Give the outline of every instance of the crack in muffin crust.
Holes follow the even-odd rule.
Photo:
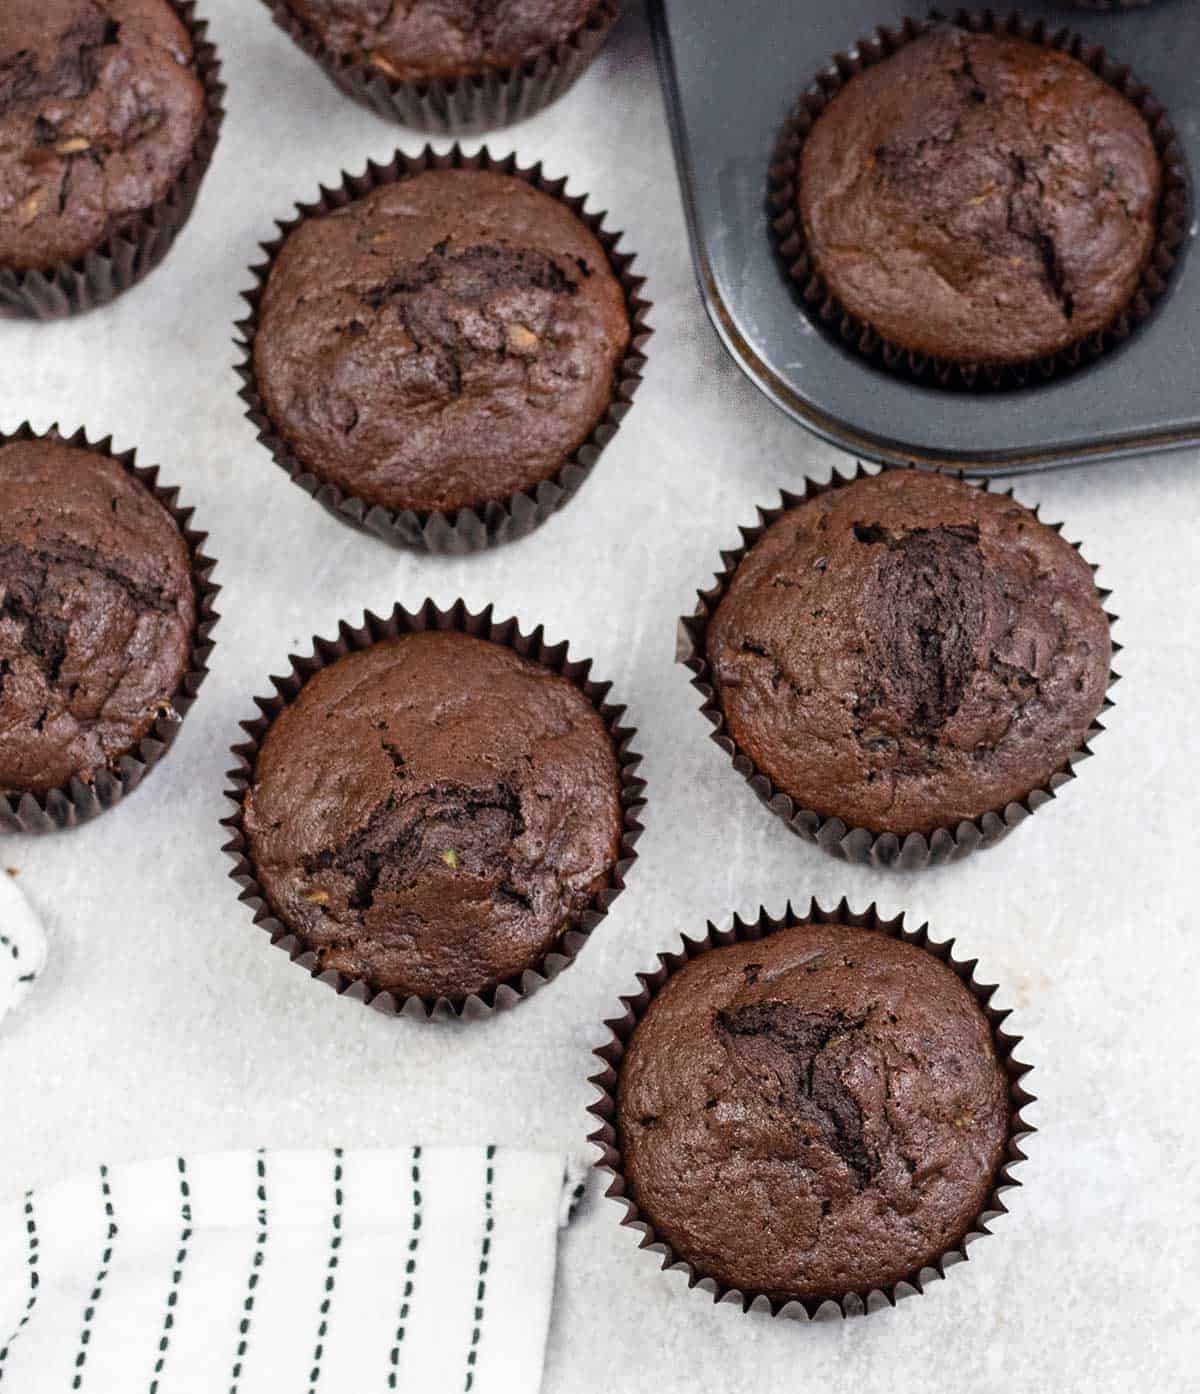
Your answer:
[[[863,1111],[842,1079],[853,1048],[852,1034],[863,1030],[867,1019],[848,1020],[842,1012],[828,1015],[806,1013],[784,1003],[766,1002],[721,1009],[717,1015],[718,1027],[730,1037],[730,1055],[752,1077],[769,1107],[792,1109],[808,1133],[844,1161],[860,1190],[880,1170],[879,1156],[863,1139]]]
[[[913,730],[923,736],[934,736],[956,712],[973,671],[975,646],[983,623],[984,585],[978,526],[971,524],[915,528],[897,537],[884,528],[853,526],[855,540],[872,545],[881,542],[888,550],[874,575],[878,614],[886,618],[886,644],[875,656],[879,682],[857,698],[854,715],[865,718],[884,701],[887,688],[905,690],[912,713]]]

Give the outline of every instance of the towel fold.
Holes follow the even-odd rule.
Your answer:
[[[10,875],[0,870],[0,1020],[24,999],[44,967],[46,952],[45,934],[40,921]]]
[[[581,1188],[582,1166],[557,1154],[511,1149],[412,1147],[402,1149],[230,1152],[106,1168],[36,1192],[0,1212],[0,1391],[27,1394],[82,1390],[110,1394],[146,1389],[152,1394],[358,1394],[402,1389],[428,1394],[537,1394],[554,1289],[557,1234]]]

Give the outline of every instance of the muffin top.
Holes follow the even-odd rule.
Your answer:
[[[764,1292],[777,1300],[837,1298],[897,1282],[956,1245],[984,1209],[1003,1157],[1009,1130],[1008,1087],[988,1022],[963,981],[929,953],[875,931],[815,923],[782,930],[765,939],[705,952],[668,980],[635,1030],[620,1068],[618,1122],[627,1190],[657,1233],[702,1274],[745,1292]]]
[[[275,428],[306,468],[368,502],[395,509],[452,509],[504,498],[553,475],[588,437],[612,403],[616,370],[628,347],[630,330],[624,295],[598,240],[565,205],[519,178],[484,171],[429,171],[376,190],[331,214],[306,220],[286,240],[269,275],[252,352],[257,384]]]
[[[166,0],[4,0],[0,7],[0,266],[23,270],[44,268],[81,257],[127,227],[141,213],[165,197],[190,159],[205,118],[205,95],[194,68],[189,32]]]
[[[314,30],[328,49],[372,66],[395,80],[451,79],[517,65],[562,42],[583,25],[598,0],[413,0],[398,6],[391,0],[287,0],[288,7]]]
[[[115,460],[50,439],[0,445],[0,792],[40,792],[67,785],[73,775],[87,781],[132,750],[166,711],[190,665],[196,607],[189,546],[167,510]]]
[[[875,832],[926,833],[996,810],[1041,788],[1081,745],[1105,698],[1111,655],[1109,626],[1089,567],[1074,548],[1011,497],[990,494],[945,475],[892,469],[816,495],[781,516],[742,559],[708,627],[707,651],[720,707],[733,740],[770,779],[801,806]]]
[[[820,115],[803,144],[798,201],[806,238],[817,269],[841,304],[888,340],[914,351],[953,361],[1015,363],[1054,353],[1105,327],[1132,298],[1155,241],[1162,170],[1147,124],[1135,107],[1078,60],[1033,42],[943,26],[856,74]]]
[[[256,874],[276,914],[316,952],[320,971],[335,969],[380,991],[460,1000],[533,967],[603,887],[617,858],[622,822],[617,754],[599,713],[569,680],[499,644],[453,632],[426,632],[378,642],[317,672],[273,723],[261,747],[244,807],[244,825]]]

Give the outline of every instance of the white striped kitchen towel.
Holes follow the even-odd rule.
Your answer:
[[[368,1394],[396,1390],[435,1394],[537,1394],[554,1289],[557,1235],[581,1189],[581,1165],[552,1153],[498,1148],[412,1148],[406,1149],[230,1152],[106,1168],[28,1195],[0,1213],[0,1386],[1,1394],[138,1394]]]

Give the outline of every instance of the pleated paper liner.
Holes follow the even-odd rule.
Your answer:
[[[178,503],[179,488],[160,484],[158,467],[140,467],[135,463],[136,450],[114,453],[111,436],[92,444],[82,428],[67,438],[54,426],[40,434],[24,423],[11,435],[0,432],[0,446],[22,441],[52,440],[114,460],[153,495],[174,520],[189,548],[196,603],[196,620],[188,668],[166,711],[157,717],[148,734],[110,768],[98,771],[90,782],[74,776],[66,786],[43,792],[0,793],[0,831],[14,833],[41,833],[77,826],[114,806],[136,788],[169,749],[206,676],[213,645],[210,636],[218,617],[213,601],[221,588],[210,580],[216,563],[201,551],[208,535],[190,527],[193,510]]]
[[[707,627],[742,560],[769,527],[790,510],[830,490],[846,486],[873,473],[859,463],[853,475],[843,476],[835,470],[828,484],[806,480],[803,493],[782,492],[779,506],[758,509],[759,523],[741,528],[742,546],[721,553],[723,568],[710,589],[698,592],[697,612],[679,620],[676,658],[693,672],[692,685],[702,697],[701,712],[712,725],[711,739],[731,758],[735,770],[748,782],[760,800],[796,834],[848,863],[913,870],[958,860],[978,848],[992,846],[1054,796],[1060,787],[1075,777],[1074,766],[1091,756],[1090,743],[1105,729],[1097,719],[1091,723],[1084,742],[1043,785],[1030,791],[1024,799],[929,833],[876,832],[849,826],[838,817],[827,817],[809,809],[778,788],[740,748],[727,731],[707,654]],[[1112,592],[1098,587],[1097,596],[1104,603]],[[1110,670],[1109,690],[1120,675]],[[987,482],[969,485],[989,493]],[[1110,627],[1118,617],[1105,611]],[[1101,712],[1114,705],[1106,696]],[[1063,524],[1046,525],[1059,534]],[[1122,648],[1113,642],[1114,656]]]
[[[564,94],[589,66],[603,44],[620,11],[614,0],[598,0],[580,27],[566,39],[517,66],[457,79],[399,80],[368,61],[339,54],[328,48],[314,30],[295,14],[285,0],[265,0],[277,25],[316,63],[341,91],[385,119],[419,130],[437,133],[464,133],[503,126],[535,114]]]
[[[45,270],[20,271],[0,266],[0,311],[48,319],[80,313],[109,302],[142,279],[163,260],[190,215],[213,154],[224,115],[223,100],[225,88],[220,81],[220,64],[216,48],[206,39],[207,23],[195,17],[195,0],[169,0],[173,8],[187,26],[193,43],[195,68],[205,90],[206,115],[191,158],[165,196],[132,220],[131,224],[77,261],[59,263]]]
[[[822,112],[856,74],[887,59],[900,48],[929,32],[946,17],[934,10],[927,20],[907,19],[897,28],[880,28],[856,44],[849,54],[837,54],[797,101],[780,134],[769,171],[769,202],[775,247],[801,308],[819,327],[877,367],[922,384],[967,391],[1003,390],[1039,384],[1084,367],[1130,339],[1166,292],[1189,226],[1189,185],[1184,153],[1163,105],[1123,67],[1109,58],[1103,47],[1041,19],[1034,21],[1015,13],[1003,17],[992,10],[958,10],[951,22],[969,31],[1021,38],[1073,56],[1132,103],[1145,118],[1162,164],[1163,188],[1159,203],[1157,238],[1132,298],[1103,329],[1058,352],[1019,365],[945,360],[915,352],[888,340],[841,303],[821,275],[809,250],[797,202],[802,145]]]
[[[997,986],[980,984],[974,977],[977,960],[957,960],[953,955],[954,939],[939,943],[930,937],[927,924],[913,931],[905,927],[903,914],[884,920],[873,904],[862,912],[852,912],[844,898],[833,910],[825,911],[814,899],[805,913],[799,915],[789,903],[778,919],[761,907],[755,920],[745,921],[735,914],[731,927],[722,931],[709,921],[703,938],[682,937],[682,950],[659,954],[657,969],[637,975],[642,989],[635,995],[621,998],[622,1014],[605,1022],[611,1038],[594,1052],[603,1067],[590,1081],[602,1096],[588,1108],[600,1126],[588,1137],[601,1154],[595,1166],[612,1177],[605,1195],[619,1201],[626,1211],[620,1223],[641,1232],[640,1248],[651,1250],[662,1258],[660,1267],[683,1273],[689,1288],[700,1287],[716,1301],[738,1302],[743,1310],[814,1319],[823,1307],[844,1317],[865,1314],[924,1291],[925,1286],[968,1257],[968,1246],[978,1237],[990,1234],[989,1223],[1007,1210],[1000,1195],[1021,1184],[1011,1169],[1026,1158],[1019,1141],[1036,1131],[1022,1116],[1022,1110],[1035,1099],[1021,1083],[1031,1069],[1012,1055],[1022,1039],[1002,1029],[1011,1012],[990,1005]],[[735,944],[761,941],[782,930],[811,924],[842,924],[869,930],[917,946],[951,969],[972,993],[990,1024],[997,1057],[1009,1080],[1010,1119],[1007,1145],[985,1205],[956,1243],[931,1263],[887,1287],[845,1293],[839,1298],[781,1300],[768,1294],[725,1286],[696,1266],[663,1239],[627,1192],[618,1119],[619,1078],[626,1049],[650,1004],[669,978],[698,956]]]
[[[631,749],[637,730],[621,724],[627,708],[608,703],[611,684],[591,678],[591,660],[570,659],[566,641],[548,645],[541,626],[525,635],[515,618],[495,622],[491,605],[474,615],[460,599],[445,611],[428,598],[415,613],[397,604],[386,619],[367,612],[358,628],[341,621],[336,639],[314,638],[311,657],[290,656],[291,672],[285,677],[271,677],[275,695],[254,699],[261,715],[241,724],[248,739],[232,748],[239,766],[230,772],[226,796],[235,806],[235,812],[221,823],[231,836],[223,849],[236,863],[229,875],[242,888],[239,899],[252,909],[255,922],[288,957],[339,994],[361,1001],[390,1016],[477,1018],[520,1001],[554,978],[573,961],[624,887],[627,875],[637,858],[635,847],[643,829],[639,817],[645,805],[645,781],[635,775],[642,757]],[[316,672],[381,640],[430,630],[462,632],[504,646],[566,678],[586,696],[603,720],[614,747],[620,771],[623,826],[617,857],[605,889],[594,896],[587,909],[567,923],[553,947],[519,974],[462,998],[405,996],[372,988],[368,983],[333,970],[321,972],[317,954],[277,915],[258,880],[243,822],[244,795],[253,784],[259,749],[273,722]]]
[[[565,504],[584,483],[632,404],[646,360],[642,350],[651,333],[646,317],[652,305],[639,294],[646,281],[633,274],[634,255],[616,250],[623,234],[604,230],[604,213],[585,212],[586,197],[565,194],[566,178],[549,180],[538,166],[519,168],[515,155],[495,159],[486,148],[469,156],[457,145],[441,156],[428,146],[414,157],[398,152],[386,166],[369,161],[364,173],[356,177],[343,172],[340,188],[322,188],[317,202],[297,205],[298,216],[277,224],[281,235],[262,246],[268,261],[251,268],[257,287],[243,295],[251,313],[237,324],[244,361],[236,367],[243,384],[240,394],[261,441],[291,480],[339,519],[395,545],[439,553],[466,554],[527,535]],[[630,348],[617,370],[612,402],[585,442],[548,478],[503,498],[449,512],[388,509],[351,495],[300,462],[271,420],[257,386],[252,355],[261,304],[274,262],[289,235],[303,222],[341,208],[372,191],[429,170],[482,170],[519,178],[564,204],[597,237],[623,290],[631,328]]]

